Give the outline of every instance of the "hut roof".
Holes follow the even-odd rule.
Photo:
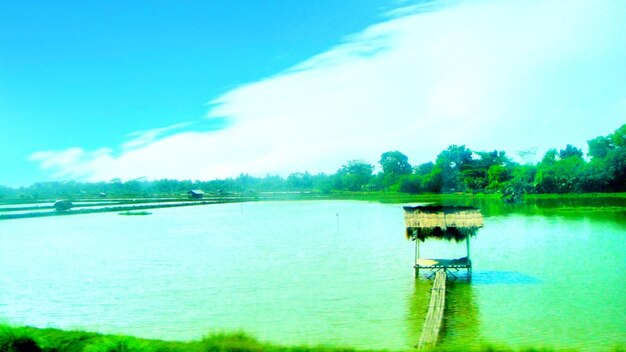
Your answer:
[[[477,208],[471,207],[449,206],[418,206],[414,207],[404,206],[405,214],[405,223],[407,228],[438,228],[445,229],[449,227],[462,228],[479,228],[483,226],[483,216]]]
[[[405,221],[407,237],[413,239],[418,238],[423,241],[426,237],[434,237],[448,239],[454,239],[459,241],[476,234],[477,229],[482,227],[484,222],[483,217],[479,210],[473,207],[449,206],[436,206],[430,205],[428,206],[404,207],[405,213]]]

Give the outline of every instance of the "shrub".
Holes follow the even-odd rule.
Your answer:
[[[23,331],[19,329],[14,329],[3,327],[0,330],[0,352],[38,352],[42,350],[36,340],[29,335]]]

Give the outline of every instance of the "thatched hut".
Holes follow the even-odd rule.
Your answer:
[[[197,199],[202,199],[204,196],[204,191],[200,190],[191,190],[187,192],[187,195],[190,197],[188,198]]]
[[[470,247],[470,237],[475,236],[478,229],[482,227],[484,222],[483,217],[479,210],[473,207],[449,206],[440,206],[430,205],[426,206],[404,207],[406,232],[407,238],[416,241],[415,260],[416,277],[421,267],[433,270],[444,270],[466,268],[469,276],[471,272]],[[423,242],[428,238],[461,241],[466,241],[467,246],[467,256],[456,259],[426,259],[420,258],[419,242]]]

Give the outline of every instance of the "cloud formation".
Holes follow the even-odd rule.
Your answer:
[[[626,29],[626,6],[621,1],[490,1],[476,0],[428,12],[407,8],[393,12],[390,18],[349,37],[335,47],[274,76],[236,88],[212,101],[205,122],[230,121],[221,128],[202,129],[186,123],[132,134],[129,141],[115,149],[105,148],[90,152],[79,148],[34,153],[31,158],[56,177],[95,180],[149,178],[210,179],[235,176],[243,172],[255,175],[286,174],[297,171],[333,172],[347,160],[361,158],[375,163],[382,152],[390,150],[401,150],[416,164],[434,159],[437,153],[451,144],[465,144],[476,150],[502,148],[510,153],[533,146],[541,152],[550,147],[561,147],[568,143],[584,146],[587,139],[610,132],[623,122],[626,111],[626,89],[622,81],[626,74],[626,46],[622,40]]]

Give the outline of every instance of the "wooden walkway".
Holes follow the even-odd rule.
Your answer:
[[[431,298],[427,315],[423,327],[422,333],[416,349],[422,350],[431,348],[435,346],[437,342],[443,321],[444,308],[445,304],[446,284],[446,270],[441,270],[436,273],[431,294]]]

